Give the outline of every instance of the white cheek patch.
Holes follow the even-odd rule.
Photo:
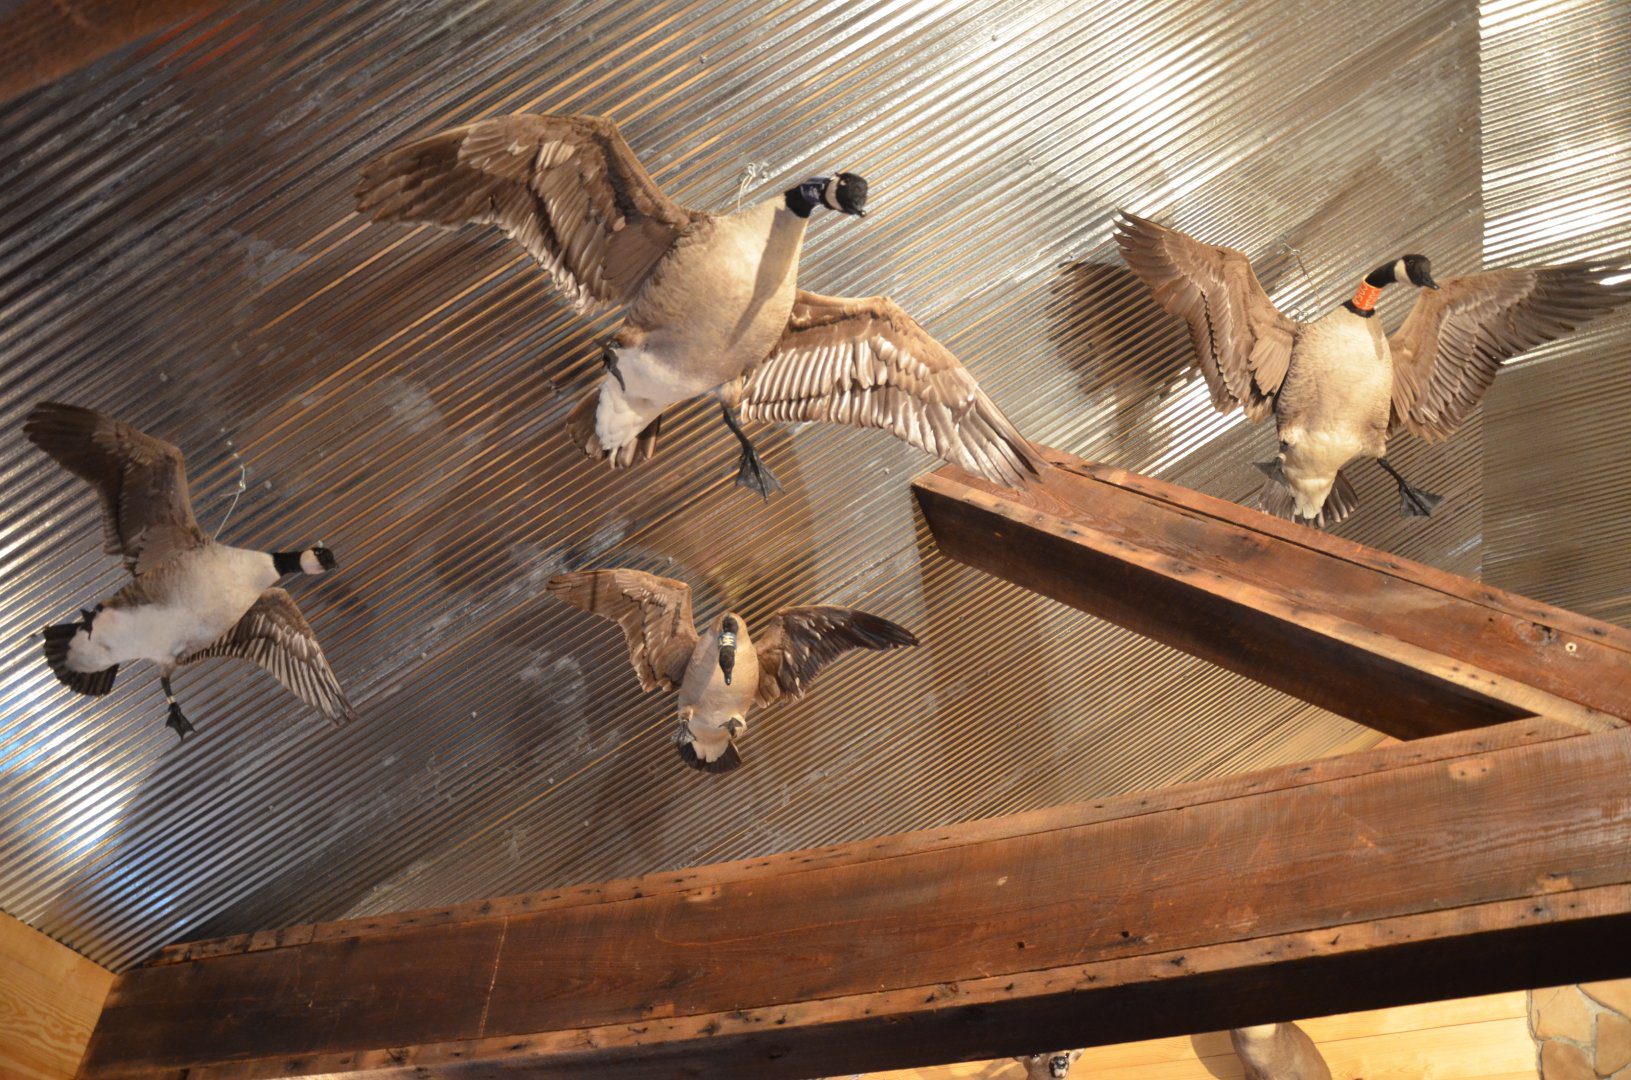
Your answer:
[[[836,177],[828,181],[823,190],[822,201],[828,208],[838,211],[842,211],[842,207],[837,200],[837,191],[840,180]]]
[[[1395,262],[1393,270],[1395,282],[1399,284],[1413,284],[1409,276],[1405,260],[1401,258]]]
[[[323,574],[324,568],[313,550],[308,549],[300,555],[300,565],[303,572],[309,575]]]

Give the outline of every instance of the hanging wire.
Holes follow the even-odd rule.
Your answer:
[[[1291,244],[1286,236],[1282,235],[1279,239],[1280,248],[1292,255],[1306,282],[1316,310],[1315,315],[1324,311],[1325,307],[1316,286],[1303,261],[1301,250]],[[1314,318],[1305,312],[1301,304],[1296,304],[1297,310],[1296,314],[1299,321],[1310,322]]]
[[[757,182],[768,180],[771,174],[771,167],[769,162],[750,162],[745,163],[742,176],[739,182],[736,199],[736,210],[741,210],[742,201],[750,187]]]
[[[213,536],[211,541],[218,541],[232,515],[241,496],[246,491],[246,469],[231,439],[227,439],[226,444],[231,451],[233,460],[238,466],[240,474],[234,491],[231,495],[231,501],[224,515]]]

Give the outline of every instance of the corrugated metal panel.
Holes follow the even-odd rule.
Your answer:
[[[1472,0],[1276,4],[979,0],[915,3],[253,4],[128,50],[0,109],[0,468],[7,480],[0,586],[0,906],[116,968],[168,941],[592,880],[944,823],[1312,756],[1356,737],[1351,724],[938,558],[907,489],[927,459],[881,435],[813,427],[764,435],[761,446],[788,490],[769,507],[729,485],[736,450],[708,409],[667,424],[657,461],[618,475],[582,462],[557,427],[593,375],[607,326],[570,315],[531,264],[495,234],[368,226],[350,212],[349,189],[362,162],[402,138],[499,111],[585,111],[613,116],[660,183],[687,205],[730,207],[748,162],[769,169],[747,192],[755,199],[816,171],[850,168],[872,181],[872,215],[813,225],[801,281],[825,293],[890,293],[961,356],[1021,427],[1040,441],[1239,499],[1250,494],[1273,434],[1211,413],[1181,332],[1118,267],[1109,214],[1122,205],[1251,252],[1270,292],[1289,308],[1331,305],[1377,261],[1421,249],[1447,274],[1480,265],[1477,25]],[[197,738],[177,747],[150,675],[134,671],[107,700],[74,699],[53,682],[28,634],[115,585],[85,490],[23,442],[21,414],[46,396],[107,408],[185,447],[204,520],[216,522],[243,460],[251,483],[225,539],[261,547],[325,540],[343,572],[296,590],[363,719],[332,732],[252,671],[218,666],[181,677]],[[615,629],[551,601],[540,588],[557,567],[634,565],[687,578],[707,612],[726,599],[756,621],[785,602],[858,602],[915,628],[928,644],[913,653],[848,659],[804,702],[759,716],[736,774],[699,777],[673,757],[671,702],[639,693]],[[1367,506],[1343,532],[1467,574],[1480,568],[1479,431],[1396,455],[1420,483],[1452,498],[1433,521],[1399,521],[1381,474],[1360,474]]]
[[[1631,7],[1615,3],[1497,0],[1482,7],[1486,253],[1491,262],[1510,266],[1592,258],[1631,267],[1631,23]],[[1485,423],[1493,435],[1485,464],[1486,576],[1504,587],[1622,624],[1631,624],[1631,567],[1624,554],[1631,542],[1631,444],[1626,419],[1631,413],[1631,311],[1622,313],[1510,364],[1489,393]]]

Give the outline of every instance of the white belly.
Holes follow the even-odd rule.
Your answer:
[[[640,345],[616,348],[621,384],[610,375],[602,379],[594,434],[607,451],[627,444],[670,407],[715,390],[764,360],[783,333],[796,289],[796,272],[805,223],[775,198],[732,215],[713,218],[698,226],[697,232],[679,242],[628,311],[628,326],[636,332]]]
[[[262,553],[213,545],[193,553],[170,581],[154,582],[153,592],[162,598],[151,602],[106,607],[94,616],[90,636],[81,631],[70,646],[69,665],[78,670],[92,671],[141,659],[165,666],[213,643],[230,630],[277,578],[270,559]]]
[[[714,389],[719,384],[712,380],[711,374],[693,375],[642,350],[620,350],[618,354],[618,371],[622,376],[623,384],[609,374],[602,379],[596,415],[596,436],[603,447],[614,448],[633,442],[647,426],[673,405],[690,400]]]

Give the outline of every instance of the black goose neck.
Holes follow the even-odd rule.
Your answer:
[[[272,557],[275,569],[279,576],[285,576],[304,572],[301,562],[302,552],[272,552]]]
[[[812,194],[806,191],[807,185],[802,185],[788,190],[785,194],[785,203],[788,209],[801,218],[808,218],[815,207],[821,205],[819,192]]]
[[[1394,263],[1388,263],[1374,269],[1365,277],[1365,283],[1377,289],[1381,289],[1396,282]]]

